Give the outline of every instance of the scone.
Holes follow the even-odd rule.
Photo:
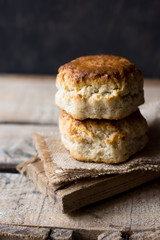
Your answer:
[[[61,134],[61,140],[64,145],[70,152],[73,158],[83,161],[103,162],[108,163],[118,163],[126,160],[133,154],[145,147],[148,141],[147,131],[148,127],[146,121],[140,113],[138,109],[137,111],[128,117],[117,121],[111,120],[94,120],[90,119],[82,120],[76,120],[64,111],[60,114],[59,121],[59,126]]]
[[[57,76],[56,83],[58,90],[55,99],[56,104],[60,109],[64,110],[74,118],[81,120],[88,118],[95,119],[112,119],[114,120],[121,119],[136,111],[138,106],[144,103],[143,82],[143,77],[141,71],[136,68],[134,64],[124,58],[110,55],[97,55],[93,56],[87,56],[78,58],[64,65],[59,68],[59,73]]]

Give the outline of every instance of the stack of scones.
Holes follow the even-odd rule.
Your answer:
[[[70,152],[73,158],[81,161],[100,162],[108,163],[112,164],[122,162],[126,160],[132,155],[144,148],[148,141],[147,131],[148,127],[146,121],[139,111],[138,106],[144,103],[143,78],[141,71],[132,63],[126,59],[121,57],[109,55],[95,55],[93,56],[86,56],[78,58],[60,67],[59,72],[57,76],[56,83],[58,89],[55,100],[57,105],[62,111],[59,117],[59,126],[61,134],[61,139],[63,144]]]

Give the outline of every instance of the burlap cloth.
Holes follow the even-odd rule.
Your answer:
[[[38,153],[38,157],[42,160],[44,167],[45,173],[48,178],[49,182],[54,184],[58,184],[75,180],[88,177],[97,177],[101,175],[114,174],[122,174],[138,170],[142,170],[146,171],[150,170],[155,171],[160,171],[160,101],[159,101],[144,105],[141,108],[141,112],[147,120],[149,127],[149,142],[145,149],[131,157],[128,161],[118,164],[92,163],[78,161],[72,158],[70,154],[64,147],[61,143],[60,138],[60,132],[50,133],[49,135],[43,134],[34,134],[33,140],[36,147]]]

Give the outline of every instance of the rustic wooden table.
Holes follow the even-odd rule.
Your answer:
[[[39,193],[31,182],[16,172],[15,168],[17,164],[27,159],[35,154],[35,149],[32,143],[32,133],[41,131],[45,132],[57,130],[57,122],[59,111],[54,104],[54,97],[56,90],[54,77],[44,76],[46,77],[0,75],[0,94],[1,98],[0,105],[0,200],[0,239],[67,239],[100,239],[160,239],[160,180],[153,181],[135,189],[74,212],[70,215],[59,213],[51,205],[46,197]],[[160,98],[160,81],[156,80],[145,80],[145,93],[146,103],[156,101]]]

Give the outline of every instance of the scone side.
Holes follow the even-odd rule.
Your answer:
[[[61,138],[64,145],[71,153],[73,157],[79,160],[86,161],[90,161],[112,163],[116,163],[127,160],[129,156],[142,149],[146,144],[148,138],[146,134],[147,130],[147,124],[145,120],[138,111],[132,117],[128,117],[128,119],[116,121],[98,120],[90,120],[78,121],[74,119],[69,115],[64,112],[61,113],[59,120],[59,125],[61,133]],[[135,126],[132,128],[133,122]]]
[[[78,151],[76,150],[80,147],[78,144],[77,148],[77,149],[74,149],[67,144],[66,140],[64,140],[63,135],[61,139],[62,143],[67,150],[70,151],[71,156],[75,159],[79,161],[90,162],[102,163],[115,164],[123,162],[129,159],[129,157],[142,150],[147,144],[149,140],[149,139],[146,133],[144,136],[142,136],[135,141],[134,139],[134,142],[135,146],[133,150],[133,144],[128,144],[124,147],[126,147],[126,149],[132,147],[132,151],[128,152],[127,152],[123,155],[124,154],[120,155],[122,153],[120,152],[119,151],[118,158],[116,156],[111,158],[110,158],[106,155],[107,156],[101,159],[96,157],[95,157],[91,159],[89,157],[87,158],[83,156],[81,155],[83,154],[78,154]],[[104,148],[103,150],[105,154],[107,151],[108,150]],[[84,149],[84,146],[83,145],[82,150]]]
[[[76,119],[82,120],[87,118],[96,119],[111,119],[115,120],[124,118],[128,116],[132,113],[135,112],[138,106],[144,103],[144,95],[143,90],[138,93],[139,94],[133,95],[129,94],[124,96],[117,96],[113,94],[114,95],[104,96],[104,97],[97,94],[93,94],[91,97],[85,98],[81,95],[77,94],[78,95],[71,95],[67,92],[60,90],[56,93],[55,100],[56,104],[60,109],[64,110],[69,114],[73,116]]]
[[[109,55],[96,55],[94,56],[87,56],[76,59],[60,67],[58,75],[57,74],[56,84],[58,91],[55,98],[56,104],[60,109],[64,110],[75,118],[82,120],[87,118],[98,119],[115,119],[115,120],[124,118],[134,112],[138,106],[144,103],[143,82],[143,76],[140,70],[132,63],[126,59],[121,57]]]

